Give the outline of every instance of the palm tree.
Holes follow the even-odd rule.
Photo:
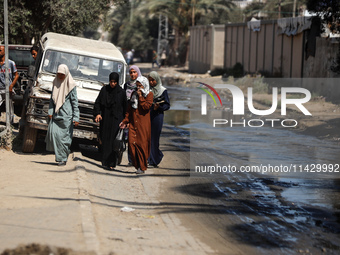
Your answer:
[[[225,16],[227,13],[234,5],[231,0],[218,0],[214,1],[208,0],[146,0],[139,8],[139,12],[143,13],[158,14],[166,15],[168,17],[169,21],[175,32],[175,40],[173,46],[174,51],[178,51],[180,46],[181,39],[185,45],[188,45],[188,32],[190,26],[194,26],[197,20],[202,14],[210,12],[225,11]]]
[[[268,18],[274,19],[278,18],[289,17],[295,17],[296,7],[304,5],[306,2],[306,0],[277,0],[273,1],[267,1],[265,5],[264,9],[268,14]]]

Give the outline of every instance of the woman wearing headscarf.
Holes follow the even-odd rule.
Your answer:
[[[149,82],[147,78],[143,76],[137,78],[136,84],[138,90],[132,93],[130,103],[124,120],[120,124],[120,128],[126,128],[129,123],[129,132],[128,145],[131,156],[132,163],[136,170],[136,174],[143,174],[147,169],[147,160],[150,154],[150,142],[151,134],[150,113],[150,109],[152,105],[153,101],[153,94],[149,88]]]
[[[150,114],[151,122],[151,145],[150,156],[148,159],[149,165],[153,167],[157,167],[161,161],[164,156],[162,152],[159,148],[159,142],[162,129],[164,116],[164,112],[170,108],[170,102],[166,88],[162,86],[161,78],[157,72],[153,71],[148,76],[151,89],[153,93],[153,104],[151,108]]]
[[[52,93],[49,106],[48,115],[50,120],[45,141],[47,150],[55,152],[55,159],[59,166],[66,165],[67,160],[70,152],[70,147],[72,142],[73,130],[73,124],[77,127],[79,123],[79,112],[76,85],[68,68],[64,63],[58,66],[57,74],[53,82]]]
[[[136,82],[138,77],[142,76],[141,72],[138,66],[134,65],[131,65],[129,69],[130,80],[124,84],[124,89],[126,92],[126,94],[128,102],[130,102],[131,96],[134,91],[136,91]],[[128,150],[128,165],[132,166],[131,154],[130,156],[129,148]],[[124,133],[125,133],[125,141],[127,141],[128,137],[128,129],[126,129]]]
[[[128,101],[131,99],[132,91],[133,93],[136,89],[136,81],[137,77],[143,76],[142,75],[140,69],[135,65],[131,65],[129,69],[130,80],[124,84],[124,89],[126,92],[127,99]]]
[[[119,76],[117,72],[112,72],[109,77],[109,85],[104,86],[101,90],[95,102],[94,107],[94,112],[95,122],[100,122],[100,139],[102,146],[102,164],[103,168],[113,170],[116,166],[118,157],[118,153],[113,150],[113,143],[116,137],[119,130],[119,125],[123,119],[124,119],[127,107],[127,101],[125,92],[119,85]]]

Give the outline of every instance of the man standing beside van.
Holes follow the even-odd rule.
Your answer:
[[[32,56],[34,60],[36,60],[39,48],[37,45],[33,45],[30,50]]]
[[[0,107],[4,101],[5,103],[6,97],[6,77],[5,56],[5,48],[2,44],[0,47]],[[9,68],[8,70],[9,74],[9,91],[11,96],[13,93],[13,89],[14,85],[18,82],[19,77],[16,66],[14,61],[10,60],[8,60]],[[14,113],[14,109],[12,100],[10,98],[10,110],[9,108],[11,122],[13,122]]]

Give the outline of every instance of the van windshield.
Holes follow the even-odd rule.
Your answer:
[[[57,69],[60,64],[66,64],[68,67],[73,78],[78,78],[98,81],[105,84],[109,84],[109,74],[112,72],[117,72],[121,78],[124,74],[124,66],[122,62],[115,61],[86,56],[56,51],[51,50],[47,50],[44,56],[43,61],[43,71],[48,72],[55,74],[57,73]],[[122,85],[124,79],[120,78],[119,84]]]

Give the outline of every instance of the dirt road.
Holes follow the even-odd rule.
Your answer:
[[[54,155],[45,152],[43,140],[39,142],[35,153],[23,155],[17,147],[12,151],[0,150],[1,173],[0,184],[0,252],[22,245],[37,243],[40,248],[47,246],[56,251],[56,247],[67,249],[69,254],[197,254],[337,254],[339,250],[339,226],[337,212],[300,206],[287,202],[282,196],[284,191],[300,184],[269,178],[254,177],[247,179],[240,174],[217,181],[205,178],[190,177],[190,135],[182,133],[172,126],[165,126],[161,137],[161,148],[166,156],[158,168],[148,169],[144,176],[135,176],[133,168],[126,166],[126,154],[121,165],[114,171],[108,171],[101,168],[98,153],[91,147],[82,147],[74,152],[66,166],[58,167],[54,161]],[[322,108],[322,101],[314,108],[319,111],[318,116],[327,113],[328,119],[319,118],[322,123],[310,123],[298,132],[305,132],[314,128],[312,134],[322,134],[319,136],[331,140],[339,137],[338,127],[329,124],[336,123],[338,106]],[[184,75],[171,69],[161,68],[163,77],[177,77],[183,86],[190,86],[189,81],[206,79],[213,85],[213,77]],[[333,193],[338,193],[337,182],[332,186],[327,186]],[[144,67],[144,74],[150,70]]]
[[[76,151],[65,167],[58,167],[54,161],[54,155],[45,152],[43,141],[39,142],[37,151],[32,154],[23,154],[17,151],[0,150],[1,171],[0,188],[0,252],[6,249],[13,249],[20,244],[25,245],[35,243],[42,247],[59,247],[70,250],[68,254],[134,254],[294,254],[336,254],[339,249],[334,243],[338,226],[335,217],[325,211],[313,211],[286,202],[281,195],[285,189],[296,184],[282,182],[264,178],[253,179],[252,183],[242,182],[241,176],[219,180],[218,186],[209,178],[198,178],[190,177],[188,155],[188,137],[178,133],[170,126],[165,126],[161,140],[162,148],[165,156],[159,168],[148,169],[146,175],[136,176],[133,168],[126,166],[126,154],[121,165],[114,171],[108,171],[101,168],[99,154],[90,147],[82,147],[81,151]],[[244,216],[253,222],[243,222]],[[250,190],[256,188],[256,197]],[[265,184],[271,191],[262,188]]]
[[[216,250],[193,236],[191,230],[185,227],[178,216],[170,210],[166,212],[172,205],[167,201],[163,203],[159,198],[164,191],[164,177],[175,178],[180,178],[188,175],[184,156],[172,146],[170,141],[166,138],[163,142],[166,156],[163,165],[166,169],[161,168],[149,169],[146,175],[137,176],[132,167],[126,167],[126,154],[121,166],[117,167],[116,171],[107,171],[101,168],[99,155],[88,147],[79,152],[75,152],[72,160],[71,155],[68,164],[63,167],[58,167],[54,161],[54,155],[44,152],[44,142],[40,141],[34,154],[23,154],[19,151],[13,151],[0,150],[1,173],[0,186],[0,216],[1,220],[0,237],[0,251],[7,249],[13,249],[20,244],[26,245],[31,243],[71,249],[82,254],[93,251],[97,254],[139,254],[207,254]],[[169,138],[173,139],[178,135],[170,130],[165,130]],[[172,196],[176,197],[176,192],[172,192]]]

